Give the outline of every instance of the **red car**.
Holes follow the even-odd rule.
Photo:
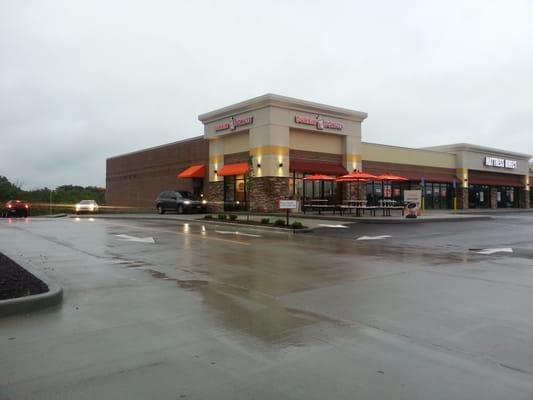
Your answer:
[[[9,200],[4,206],[2,210],[2,217],[8,217],[17,216],[28,217],[29,213],[29,206],[26,202],[19,200]]]

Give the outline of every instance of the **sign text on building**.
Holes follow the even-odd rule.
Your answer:
[[[295,115],[295,123],[313,126],[320,130],[325,129],[343,130],[343,124],[339,122],[328,120],[321,119],[319,116],[315,117],[311,117]]]
[[[253,116],[247,116],[245,117],[231,118],[230,122],[226,123],[222,123],[214,126],[215,131],[221,131],[229,129],[230,130],[234,130],[239,127],[242,126],[248,125],[253,123]]]
[[[485,166],[501,168],[514,169],[516,169],[517,165],[517,161],[515,160],[505,159],[493,157],[490,157],[486,156],[485,159]]]

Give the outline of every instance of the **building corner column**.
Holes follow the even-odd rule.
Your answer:
[[[518,203],[519,208],[529,208],[531,207],[530,200],[530,191],[525,188],[519,188],[518,193],[519,199],[518,197],[519,205]]]
[[[469,209],[469,184],[468,169],[464,168],[456,168],[456,176],[458,179],[459,183],[456,190],[457,192],[457,209]]]

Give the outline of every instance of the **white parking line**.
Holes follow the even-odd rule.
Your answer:
[[[252,237],[262,237],[261,235],[245,233],[236,231],[222,231],[216,230],[215,232],[220,234],[229,235],[245,236]]]
[[[336,224],[319,224],[317,225],[321,227],[336,228],[347,228],[349,227],[341,224],[334,225]]]
[[[357,240],[379,240],[392,237],[389,235],[381,235],[379,236],[362,236],[356,239]]]
[[[143,238],[131,236],[123,234],[119,234],[114,236],[124,240],[128,241],[146,243],[150,243],[154,244],[155,242],[152,236]]]
[[[507,253],[513,253],[513,249],[511,248],[496,248],[492,249],[483,249],[480,251],[475,252],[478,254],[489,255],[502,252]]]

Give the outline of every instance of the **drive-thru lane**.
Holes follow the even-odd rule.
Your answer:
[[[0,221],[0,251],[36,268],[64,287],[64,305],[42,312],[0,320],[0,399],[71,398],[129,398],[133,399],[214,398],[222,399],[313,398],[429,398],[530,399],[533,394],[533,320],[533,267],[530,255],[533,230],[526,219],[404,225],[351,224],[347,228],[323,227],[310,234],[295,235],[171,220],[36,219]],[[518,251],[486,255],[470,250],[510,246]],[[356,240],[361,237],[389,236],[375,240]]]

